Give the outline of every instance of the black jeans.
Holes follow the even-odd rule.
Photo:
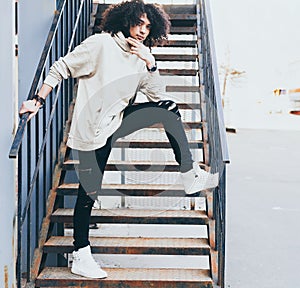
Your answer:
[[[189,148],[188,143],[177,105],[172,101],[161,101],[157,102],[149,102],[131,105],[125,108],[123,118],[121,125],[112,136],[108,138],[105,146],[93,151],[78,151],[79,163],[77,170],[79,181],[80,182],[74,212],[74,245],[76,250],[90,244],[88,239],[90,218],[91,211],[95,200],[99,194],[101,187],[104,170],[113,145],[117,139],[128,135],[140,129],[145,128],[157,123],[162,123],[174,153],[176,160],[180,166],[180,172],[186,172],[192,168],[192,156]]]

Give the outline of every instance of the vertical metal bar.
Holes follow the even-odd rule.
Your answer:
[[[47,192],[47,155],[48,145],[46,145],[44,150],[43,153],[43,169],[42,167],[43,173],[43,216],[44,218],[46,214],[46,210]],[[43,110],[42,119],[43,127],[42,132],[43,130],[43,135],[45,135],[46,129],[46,118],[47,110],[51,108],[47,104]],[[45,79],[46,73],[45,69],[43,72],[43,79]],[[50,53],[51,55],[51,52]]]
[[[26,257],[27,281],[30,281],[30,267],[31,261],[30,263],[31,245],[31,230],[31,209],[32,205],[30,203],[29,206],[27,214],[27,244]],[[31,160],[32,162],[31,155],[31,123],[29,123],[27,129],[27,179],[27,195],[29,195],[31,179]]]
[[[39,229],[39,212],[40,214],[39,207],[40,204],[39,193],[40,182],[39,177],[40,173],[38,172],[35,185],[36,189],[35,190],[36,195],[35,200],[35,220],[34,218],[35,224],[35,247],[39,246],[38,245]],[[37,166],[39,155],[39,153],[38,152],[40,147],[39,140],[39,126],[40,128],[39,121],[39,114],[37,114],[35,118],[35,163]]]
[[[22,262],[22,256],[21,252],[22,246],[22,229],[21,225],[22,219],[21,220],[22,210],[22,190],[23,192],[22,185],[23,176],[22,163],[22,155],[23,157],[22,151],[23,147],[22,143],[21,143],[18,155],[18,173],[17,202],[17,251],[16,268],[17,288],[21,288],[22,274],[21,270]]]

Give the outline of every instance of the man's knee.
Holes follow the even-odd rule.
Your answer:
[[[181,117],[181,115],[179,111],[179,109],[177,105],[174,101],[170,100],[162,100],[158,102],[158,107],[159,107],[163,108],[174,113],[179,117]]]

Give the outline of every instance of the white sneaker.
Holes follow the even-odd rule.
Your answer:
[[[107,277],[107,273],[103,270],[100,267],[96,262],[93,257],[91,253],[91,249],[89,245],[85,247],[73,252],[73,262],[71,270],[72,273],[75,274],[86,277],[91,278],[105,278]]]
[[[219,173],[212,174],[200,168],[198,164],[195,161],[193,164],[193,169],[189,170],[188,172],[182,173],[181,174],[182,179],[184,187],[186,194],[191,194],[207,189],[214,188],[218,185],[219,179]]]

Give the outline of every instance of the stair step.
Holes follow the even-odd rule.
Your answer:
[[[115,148],[159,148],[164,149],[171,148],[169,141],[165,141],[149,140],[146,141],[142,140],[133,140],[129,139],[121,140],[119,139],[114,145]],[[192,140],[194,141],[189,141],[189,145],[190,149],[199,149],[203,148],[203,141],[197,140]]]
[[[210,247],[206,238],[151,238],[129,237],[90,237],[89,240],[90,240],[93,253],[104,254],[145,254],[176,255],[209,255],[210,251]],[[69,236],[53,236],[45,243],[44,252],[49,253],[70,253],[74,250],[73,241],[73,237]]]
[[[170,33],[173,34],[195,34],[196,32],[196,27],[194,26],[182,27],[172,26],[170,30]]]
[[[174,197],[184,197],[185,193],[181,185],[155,184],[102,184],[101,196],[139,196],[143,197],[148,196]],[[79,184],[77,183],[64,183],[57,187],[57,194],[62,195],[68,196],[77,195],[77,192]]]
[[[197,19],[197,15],[195,14],[181,14],[175,13],[177,14],[172,13],[174,14],[168,14],[170,18],[171,21],[177,20],[181,20],[192,21],[190,20],[196,21]]]
[[[145,171],[158,172],[163,171],[174,172],[178,172],[178,167],[179,169],[178,163],[174,161],[165,162],[139,161],[117,161],[113,160],[115,161],[109,161],[105,167],[105,171]],[[73,165],[78,165],[80,161],[70,159],[63,162],[62,169],[65,170],[74,170],[75,166]],[[205,168],[205,164],[200,162],[201,163],[197,163],[203,168]]]
[[[162,41],[159,45],[158,43],[157,47],[183,47],[181,48],[190,47],[195,47],[197,43],[197,41],[195,40],[164,40],[166,41]]]
[[[185,14],[196,14],[196,5],[192,4],[165,4],[164,3],[163,8],[169,15],[173,15],[180,14],[180,15]]]
[[[197,69],[174,69],[168,68],[170,69],[159,69],[161,75],[165,76],[166,75],[170,75],[187,76],[196,76],[198,71]]]
[[[103,209],[93,209],[91,215],[91,223],[111,223],[118,224],[116,223],[131,224],[172,224],[179,225],[183,224],[192,225],[206,225],[208,222],[208,218],[205,211],[199,210],[155,210],[133,209],[127,209],[110,209],[109,210]],[[61,209],[63,208],[55,210],[51,216],[51,221],[59,223],[73,223],[73,209]]]
[[[186,130],[187,129],[197,129],[202,128],[202,123],[198,121],[194,122],[188,122],[184,121],[183,124]],[[180,109],[185,110],[195,110],[200,109],[200,104],[190,104],[186,103],[188,104],[181,104],[180,106],[178,105]],[[156,123],[158,124],[154,124],[144,129],[153,128],[159,128],[159,129],[163,128],[163,125],[160,123]]]
[[[153,54],[157,62],[158,61],[185,61],[187,62],[192,61],[196,61],[197,59],[197,55],[193,54],[190,55],[186,54],[155,54],[157,53]]]
[[[196,26],[197,22],[197,15],[195,14],[169,14],[169,15],[171,22],[172,27],[187,27]]]
[[[41,287],[80,287],[99,288],[132,287],[147,288],[151,287],[164,288],[212,288],[213,284],[209,270],[199,269],[159,269],[127,268],[104,268],[108,275],[107,279],[97,279],[87,278],[75,275],[70,272],[70,268],[62,267],[45,267],[36,280],[36,286]]]
[[[198,92],[199,94],[199,87],[197,86],[174,86],[168,85],[170,86],[166,86],[166,92]],[[200,104],[199,105],[200,107]]]

